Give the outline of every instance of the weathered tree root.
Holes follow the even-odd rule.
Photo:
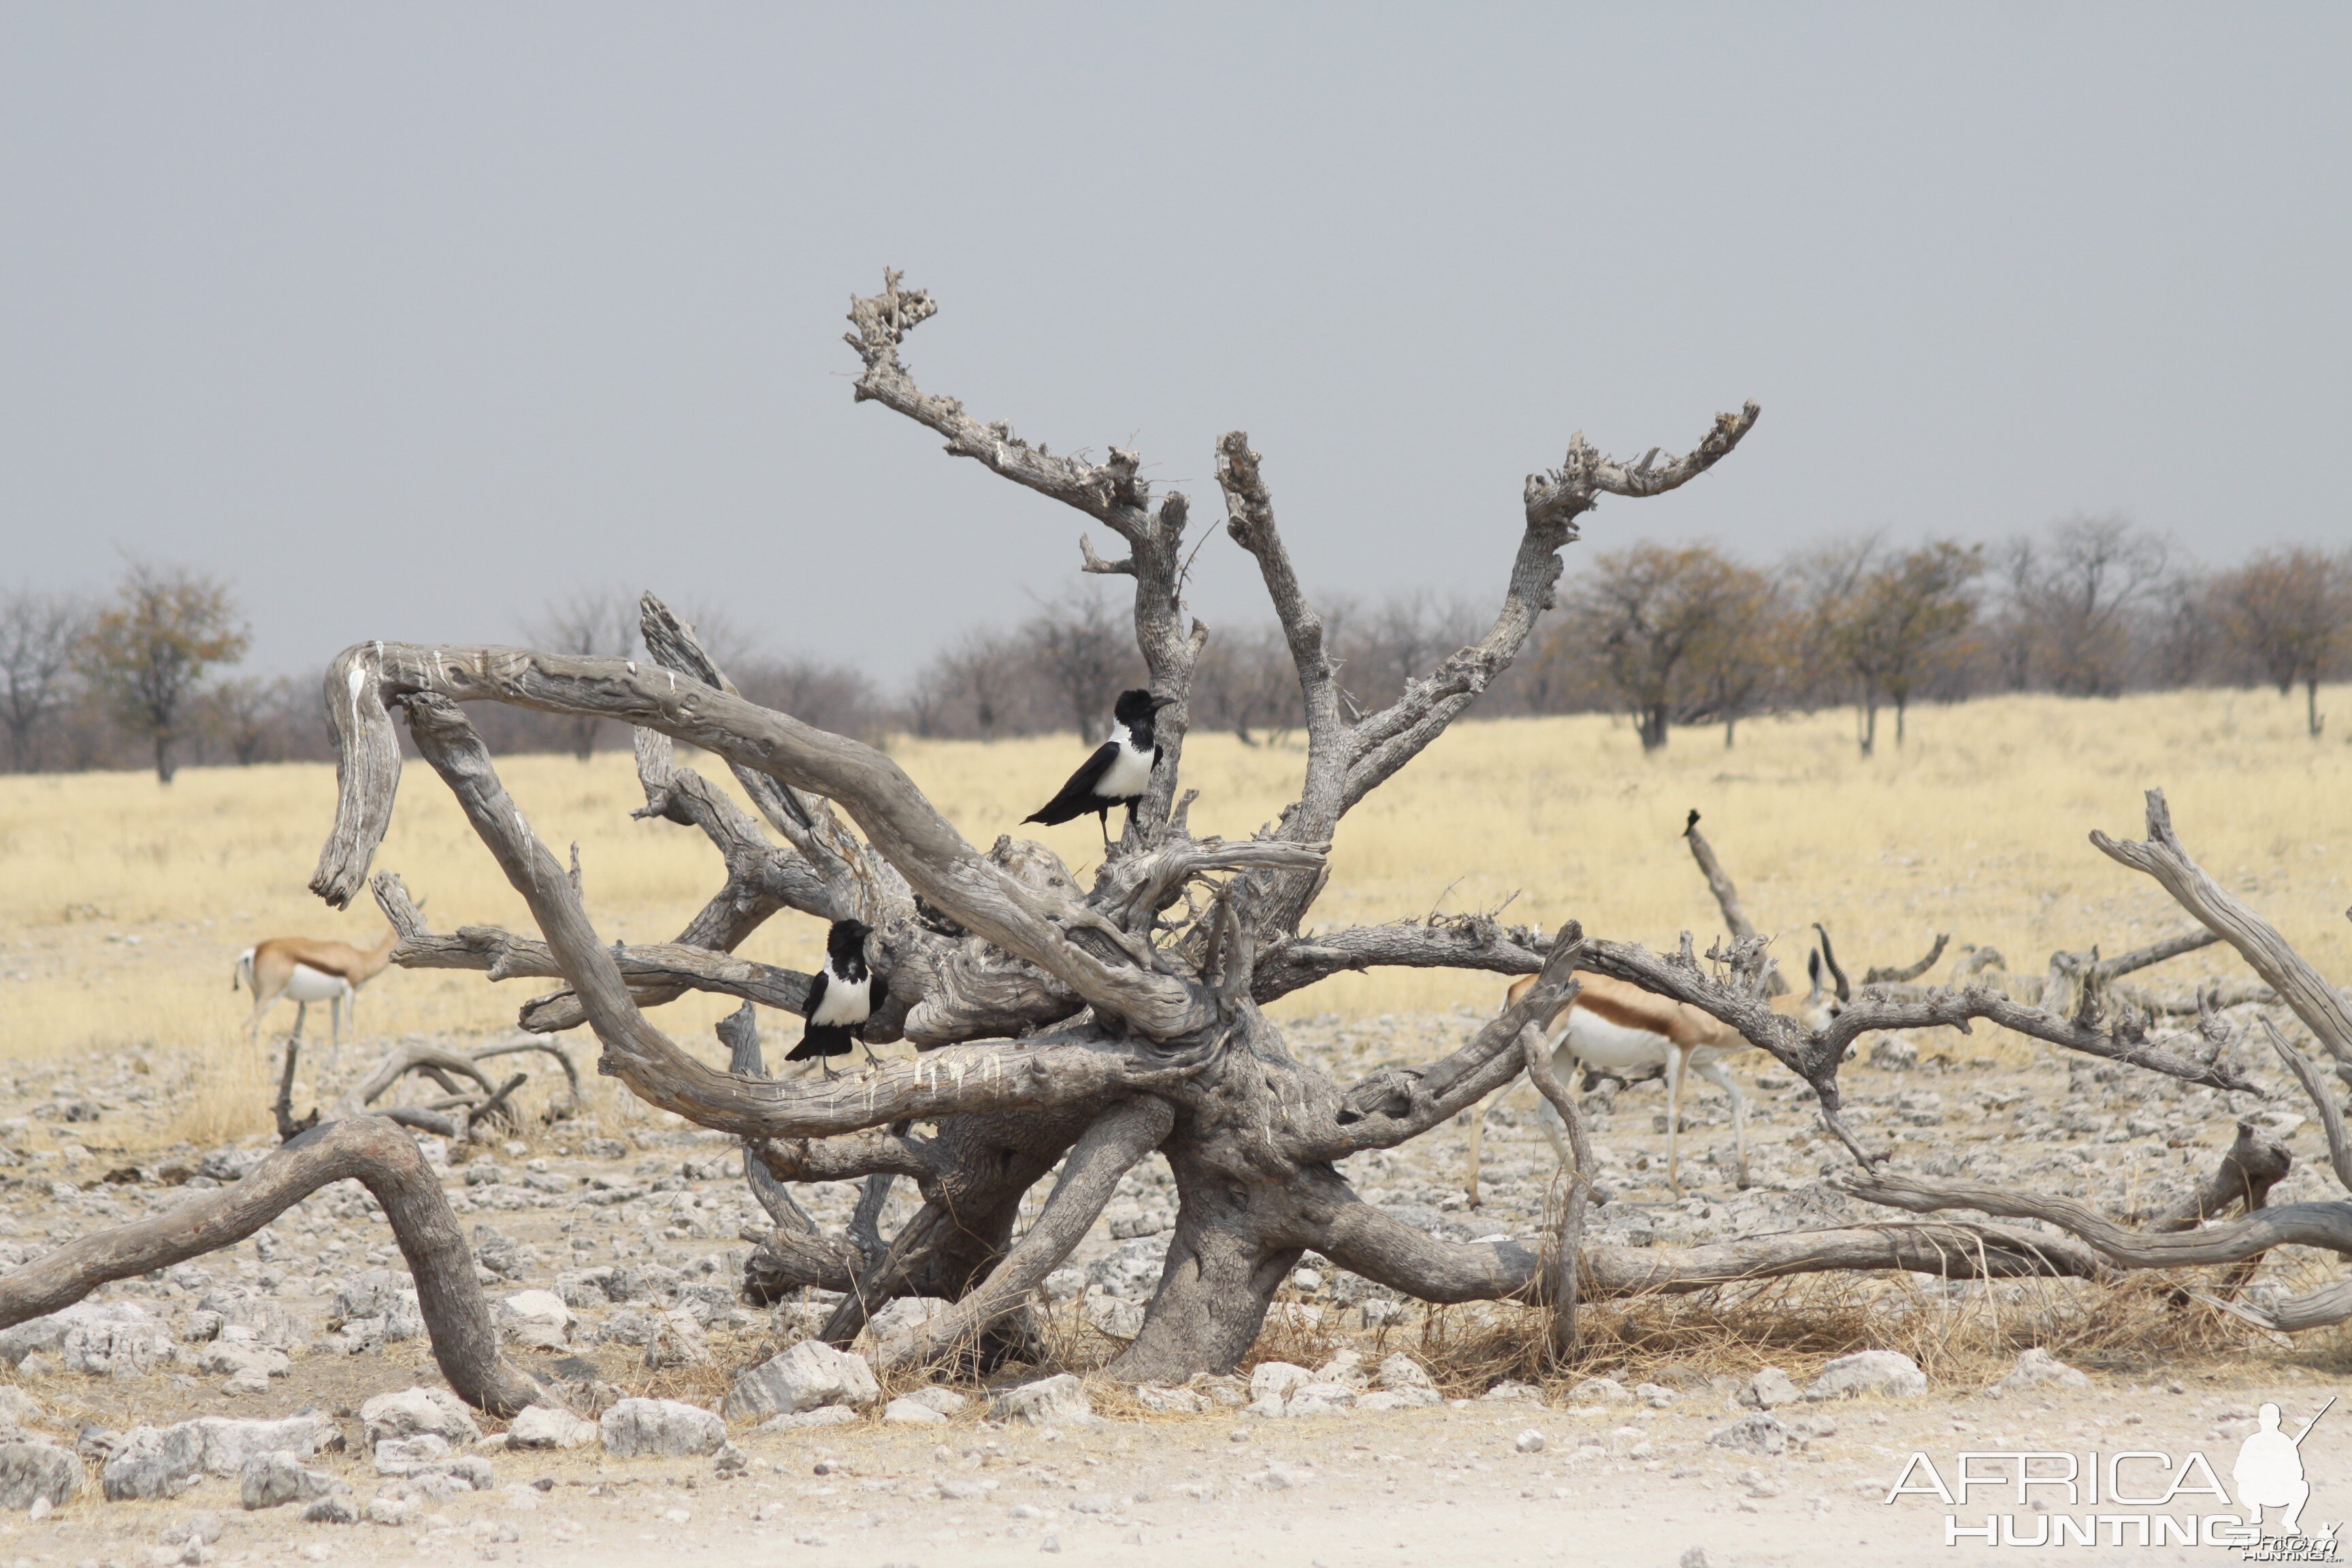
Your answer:
[[[2187,1232],[2241,1207],[2249,1212],[2265,1207],[2271,1189],[2290,1173],[2293,1159],[2284,1145],[2259,1131],[2251,1121],[2239,1121],[2234,1141],[2202,1183],[2175,1205],[2147,1220],[2145,1228],[2158,1232]]]
[[[347,1177],[361,1182],[382,1205],[413,1277],[436,1362],[452,1389],[465,1401],[494,1415],[509,1416],[531,1403],[551,1403],[553,1396],[503,1357],[470,1252],[433,1172],[411,1135],[387,1118],[365,1115],[316,1126],[280,1146],[235,1184],[197,1195],[158,1215],[81,1237],[0,1279],[0,1329],[68,1307],[104,1283],[152,1271],[237,1244],[318,1189]]]
[[[1843,1188],[1864,1201],[1921,1213],[1967,1209],[2006,1217],[2039,1219],[2078,1237],[2114,1267],[2128,1270],[2233,1264],[2280,1246],[2305,1246],[2352,1256],[2352,1202],[2334,1200],[2268,1206],[2234,1220],[2174,1232],[2137,1231],[2074,1200],[1992,1186],[1930,1184],[1888,1172],[1846,1177]]]
[[[979,1287],[909,1336],[908,1343],[884,1357],[886,1366],[898,1371],[938,1360],[978,1341],[983,1332],[1021,1309],[1030,1295],[1076,1248],[1113,1195],[1119,1179],[1168,1136],[1175,1121],[1174,1109],[1158,1099],[1138,1099],[1110,1108],[1072,1147],[1055,1188],[1034,1223]]]
[[[1798,1274],[1846,1270],[1920,1272],[1955,1279],[2035,1277],[2096,1278],[2099,1259],[2078,1240],[1979,1222],[1853,1226],[1677,1248],[1587,1245],[1580,1249],[1580,1297],[1588,1300],[1650,1294],[1677,1294]],[[1337,1214],[1319,1249],[1333,1264],[1422,1300],[1439,1304],[1490,1300],[1550,1305],[1543,1255],[1516,1242],[1451,1243],[1428,1236],[1370,1205],[1355,1203]]]

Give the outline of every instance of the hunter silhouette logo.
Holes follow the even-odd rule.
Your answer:
[[[2130,1449],[2112,1452],[2022,1449],[1962,1452],[1943,1469],[1925,1452],[1915,1452],[1884,1500],[1890,1507],[1910,1498],[1932,1498],[1945,1506],[1941,1542],[1948,1548],[1971,1542],[1993,1547],[2202,1545],[2235,1551],[2245,1563],[2341,1563],[2336,1524],[2323,1524],[2305,1535],[2301,1519],[2313,1493],[2302,1454],[2304,1442],[2337,1400],[2332,1396],[2289,1433],[2280,1405],[2266,1401],[2257,1409],[2257,1429],[2242,1442],[2226,1484],[2205,1453]],[[1970,1512],[1989,1501],[1994,1511]]]
[[[2264,1402],[2257,1411],[2258,1430],[2244,1440],[2232,1470],[2239,1503],[2248,1510],[2248,1523],[2259,1531],[2265,1509],[2283,1509],[2277,1530],[2278,1537],[2301,1536],[2300,1516],[2311,1492],[2305,1472],[2300,1445],[2336,1400],[2332,1395],[2291,1438],[2281,1430],[2282,1413],[2278,1404]],[[2333,1544],[2335,1526],[2330,1525],[2313,1540]]]

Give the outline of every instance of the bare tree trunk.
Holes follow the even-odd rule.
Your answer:
[[[1643,750],[1646,752],[1659,750],[1666,746],[1669,731],[1669,713],[1667,705],[1662,701],[1643,705],[1637,712],[1637,731]]]
[[[1861,754],[1866,758],[1874,754],[1878,704],[1878,694],[1872,685],[1865,682],[1859,704],[1860,732],[1859,746]]]
[[[462,1234],[431,1168],[409,1133],[384,1117],[362,1116],[315,1127],[280,1146],[234,1185],[198,1195],[148,1219],[81,1237],[0,1279],[0,1328],[58,1310],[107,1282],[159,1269],[241,1242],[319,1188],[347,1178],[359,1180],[381,1202],[414,1279],[436,1362],[455,1392],[478,1408],[504,1416],[550,1396],[504,1358]]]
[[[2305,677],[2306,700],[2306,719],[2308,734],[2315,740],[2321,736],[2324,721],[2316,711],[2316,689],[2319,682],[2318,674],[2315,668]]]

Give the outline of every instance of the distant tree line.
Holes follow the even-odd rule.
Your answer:
[[[1481,700],[1486,715],[1622,712],[1649,750],[1665,746],[1675,728],[1717,725],[1731,746],[1745,718],[1850,705],[1861,752],[1904,741],[1911,706],[2018,690],[2094,697],[2202,685],[2264,683],[2302,697],[2308,732],[2320,736],[2319,683],[2352,673],[2352,550],[2272,548],[2225,569],[2208,569],[2126,519],[2078,516],[1994,548],[1938,538],[1906,545],[1876,534],[1815,546],[1774,564],[1754,564],[1710,544],[1636,543],[1594,552],[1567,580],[1533,649]],[[0,761],[16,772],[151,766],[165,783],[185,763],[244,764],[331,757],[316,679],[236,674],[250,637],[231,591],[215,578],[135,562],[101,603],[25,590],[0,595]],[[1076,590],[1041,603],[1018,625],[970,630],[938,652],[895,698],[856,668],[770,653],[744,628],[713,615],[697,628],[745,696],[826,729],[876,740],[890,732],[978,740],[1102,728],[1117,691],[1143,679],[1121,611],[1106,595]],[[1423,592],[1366,604],[1339,597],[1322,603],[1346,698],[1376,709],[1484,630],[1491,607]],[[1216,629],[1192,687],[1192,724],[1256,743],[1279,742],[1304,722],[1288,652],[1272,623]],[[553,651],[625,658],[637,652],[635,596],[618,591],[559,596],[517,628],[526,644]],[[488,705],[475,716],[497,750],[591,754],[629,743],[624,728]]]
[[[2285,695],[2301,687],[2310,734],[2321,734],[2317,684],[2352,672],[2352,553],[2300,546],[2263,552],[2227,570],[2209,570],[2120,517],[2074,517],[1995,548],[1938,538],[1904,545],[1876,534],[1814,546],[1773,565],[1751,563],[1710,544],[1636,543],[1592,553],[1568,578],[1534,647],[1481,700],[1486,715],[1622,712],[1648,750],[1664,746],[1675,727],[1719,726],[1727,746],[1747,717],[1852,706],[1860,751],[1876,751],[1886,718],[1900,746],[1911,706],[2000,692],[2041,691],[2091,697],[2201,685],[2271,683]],[[1101,726],[1113,692],[1140,677],[1106,601],[1076,595],[1045,605],[1021,626],[970,633],[922,669],[891,723],[919,734],[974,739]],[[1492,607],[1422,593],[1367,605],[1339,599],[1325,611],[1347,695],[1369,710],[1484,631]],[[1192,723],[1256,742],[1282,736],[1303,722],[1288,652],[1272,624],[1217,630],[1192,689]]]

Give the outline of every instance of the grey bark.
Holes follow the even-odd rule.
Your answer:
[[[1754,940],[1760,935],[1746,914],[1736,886],[1706,836],[1699,831],[1700,813],[1695,808],[1689,812],[1684,835],[1694,858],[1723,915],[1730,936],[1736,941]],[[1768,960],[1766,973],[1768,995],[1787,994],[1790,988],[1776,962]],[[1729,729],[1727,723],[1727,745]]]
[[[2266,920],[2221,887],[2194,861],[2175,833],[2162,790],[2147,791],[2147,841],[2116,840],[2095,829],[2090,841],[2111,858],[2150,876],[2190,914],[2236,949],[2337,1061],[2352,1062],[2352,1008]]]
[[[1583,1221],[1591,1187],[1591,1157],[1580,1112],[1552,1068],[1551,1052],[1538,1026],[1523,1027],[1517,1040],[1530,1081],[1559,1116],[1566,1130],[1573,1157],[1559,1228],[1546,1253],[1546,1292],[1553,1307],[1549,1345],[1555,1363],[1567,1364],[1580,1345],[1576,1312]]]
[[[81,1237],[0,1278],[0,1329],[61,1310],[107,1282],[155,1270],[240,1243],[317,1189],[343,1179],[359,1180],[381,1203],[415,1284],[436,1363],[454,1391],[478,1408],[504,1416],[548,1397],[540,1386],[505,1360],[462,1233],[434,1173],[410,1134],[384,1117],[360,1116],[316,1126],[279,1147],[233,1185],[194,1196],[157,1215]]]
[[[1170,1134],[1175,1121],[1173,1109],[1161,1100],[1139,1099],[1111,1107],[1069,1151],[1057,1183],[1034,1224],[981,1284],[950,1310],[929,1319],[901,1350],[886,1348],[885,1364],[894,1369],[915,1366],[950,1354],[1023,1307],[1033,1291],[1072,1253],[1114,1194],[1119,1179]]]

